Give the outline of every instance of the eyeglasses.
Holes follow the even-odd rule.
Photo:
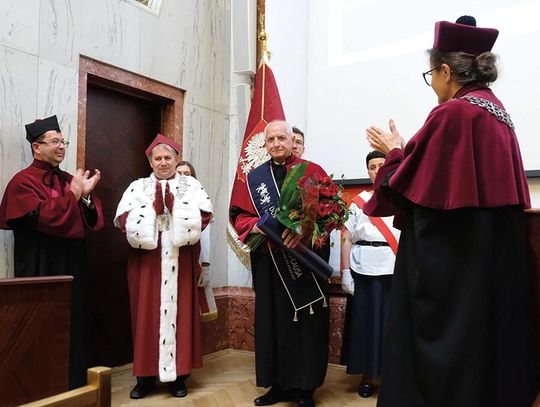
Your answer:
[[[431,86],[432,78],[432,72],[437,70],[441,68],[441,66],[438,66],[434,68],[422,73],[422,75],[426,84],[429,86]]]
[[[54,148],[58,148],[61,144],[62,145],[67,149],[70,143],[69,141],[56,139],[51,139],[53,140],[45,141],[40,141],[36,143],[41,144],[47,144]]]

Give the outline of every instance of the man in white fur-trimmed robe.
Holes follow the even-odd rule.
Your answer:
[[[154,387],[157,379],[168,383],[171,394],[176,397],[183,397],[188,394],[184,381],[194,368],[202,367],[200,312],[197,284],[201,270],[199,263],[200,235],[211,219],[213,210],[210,199],[202,186],[195,178],[178,174],[175,170],[181,147],[171,139],[159,134],[146,151],[153,172],[150,176],[133,181],[123,195],[118,207],[114,222],[124,232],[131,247],[127,271],[131,313],[134,352],[133,373],[137,378],[137,385],[130,391],[130,397],[136,399],[145,397]]]

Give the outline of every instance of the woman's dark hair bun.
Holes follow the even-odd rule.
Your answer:
[[[489,83],[493,82],[497,79],[498,73],[496,65],[497,56],[491,52],[488,51],[481,54],[476,57],[473,63],[473,68],[475,69],[478,79],[483,82]]]
[[[463,15],[456,20],[456,23],[466,25],[472,26],[476,26],[476,20],[473,16]]]

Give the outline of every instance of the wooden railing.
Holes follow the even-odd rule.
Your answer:
[[[96,367],[88,369],[88,385],[53,396],[22,405],[26,407],[84,407],[88,406],[97,407],[110,407],[111,403],[111,369],[107,367]]]

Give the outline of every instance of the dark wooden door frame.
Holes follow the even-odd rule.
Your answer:
[[[160,102],[162,106],[161,113],[161,133],[173,139],[183,146],[183,106],[185,91],[175,87],[103,62],[81,55],[79,59],[78,116],[77,145],[77,167],[84,168],[86,139],[86,116],[87,89],[89,83],[111,88],[115,90],[146,99]]]

